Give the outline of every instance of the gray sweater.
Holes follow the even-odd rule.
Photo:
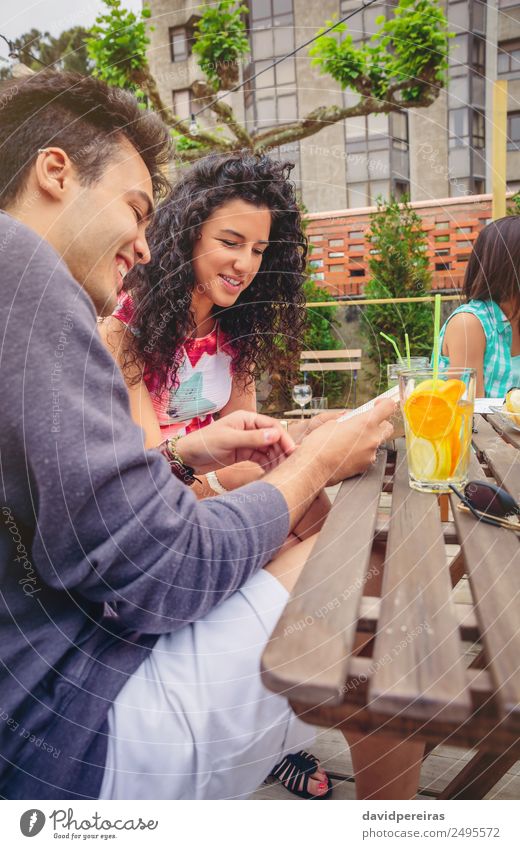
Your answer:
[[[230,495],[198,502],[190,490],[172,476],[167,463],[158,452],[143,449],[141,432],[131,421],[126,389],[118,368],[99,340],[93,304],[54,250],[31,230],[5,214],[0,214],[0,253],[2,288],[0,311],[0,383],[2,395],[0,441],[0,793],[7,798],[95,798],[100,790],[106,752],[106,715],[114,698],[162,633],[172,632],[201,617],[229,596],[270,559],[288,533],[287,503],[277,489],[266,483],[254,483]]]

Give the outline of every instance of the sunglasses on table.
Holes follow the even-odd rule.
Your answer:
[[[462,494],[454,485],[449,485],[451,490],[455,493],[460,500],[459,508],[465,512],[471,512],[479,521],[496,526],[510,529],[520,533],[520,507],[511,495],[503,489],[493,484],[480,481],[470,481],[466,485]]]

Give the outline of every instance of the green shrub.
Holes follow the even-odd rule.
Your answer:
[[[378,199],[376,212],[371,216],[370,229],[367,239],[371,255],[369,266],[371,276],[364,293],[367,299],[422,296],[427,294],[431,287],[431,274],[426,250],[427,244],[422,228],[422,221],[406,201],[398,202],[394,197],[388,202]],[[412,356],[430,356],[433,337],[433,305],[428,303],[366,305],[362,311],[362,331],[367,341],[366,347],[368,355],[379,371],[379,392],[386,388],[386,364],[397,361],[392,345],[380,336],[381,331],[395,338],[404,357],[405,349],[405,333],[408,333]]]
[[[338,311],[337,307],[316,307],[307,309],[307,325],[303,340],[302,351],[309,350],[335,350],[346,347],[335,332],[339,326],[337,315]],[[327,396],[330,407],[342,407],[346,400],[345,393],[349,376],[343,372],[309,372],[306,377],[312,388],[314,397]],[[318,286],[310,276],[305,283],[304,290],[307,302],[335,301],[334,297],[326,290]],[[300,381],[303,374],[299,371]]]
[[[293,385],[303,382],[305,376],[299,369],[300,359],[289,355],[282,338],[276,341],[276,348],[269,377],[262,382],[268,389],[268,397],[264,405],[266,411],[279,411],[295,407],[291,394]],[[344,347],[336,332],[340,325],[337,316],[337,307],[307,308],[306,326],[301,342],[301,351],[310,350],[336,350]],[[329,407],[342,407],[347,399],[347,384],[350,376],[340,372],[309,372],[305,377],[312,387],[313,397],[327,396]],[[315,282],[313,275],[315,271],[311,261],[312,245],[309,245],[304,290],[306,302],[335,301],[335,297]],[[301,204],[303,231],[307,230],[307,222],[305,218],[306,208]]]
[[[507,208],[506,215],[520,215],[520,192],[516,192],[512,197],[508,199],[507,204]]]

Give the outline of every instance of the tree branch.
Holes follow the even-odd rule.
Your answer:
[[[185,137],[193,141],[206,143],[211,149],[228,150],[230,146],[227,140],[199,128],[196,134],[192,133],[187,122],[179,120],[170,108],[166,106],[161,96],[155,79],[146,65],[138,69],[133,69],[131,73],[132,82],[141,88],[148,97],[153,110],[157,112],[169,127],[173,127]]]
[[[403,109],[430,106],[440,94],[441,87],[435,81],[436,68],[432,66],[426,70],[415,80],[408,79],[390,86],[384,98],[364,96],[352,107],[325,106],[317,108],[299,121],[266,130],[252,135],[253,149],[259,151],[304,139],[317,133],[327,126],[352,117],[373,114],[386,114]],[[397,93],[415,85],[420,86],[423,90],[421,96],[413,101],[399,100],[394,97]],[[356,90],[369,89],[369,83],[366,79],[367,87],[360,78],[356,84]]]
[[[174,158],[178,163],[183,164],[194,162],[215,151],[215,148],[207,146],[202,148],[190,149],[179,151],[175,151]]]
[[[221,120],[230,130],[243,147],[252,148],[252,138],[245,128],[238,123],[230,106],[222,101],[216,103],[210,102],[209,107]],[[214,89],[204,81],[200,80],[196,80],[192,85],[192,90],[196,99],[214,99],[215,95]]]
[[[276,147],[282,144],[297,141],[315,134],[322,130],[324,126],[331,125],[347,118],[376,113],[386,113],[398,110],[397,104],[388,103],[371,97],[361,98],[355,106],[342,108],[335,106],[317,108],[300,121],[267,130],[253,135],[254,150],[259,151],[268,147]]]
[[[389,102],[397,104],[399,108],[422,107],[431,105],[438,96],[442,87],[438,82],[436,78],[438,69],[433,62],[426,65],[419,77],[411,77],[389,86],[385,98]],[[414,86],[420,86],[422,89],[421,97],[416,100],[412,101],[395,100],[395,94]]]

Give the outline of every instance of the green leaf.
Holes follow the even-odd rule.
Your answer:
[[[325,28],[318,30],[318,38],[309,52],[314,66],[318,67],[322,73],[330,75],[344,88],[349,88],[366,96],[366,81],[370,83],[372,96],[383,100],[390,87],[400,86],[400,96],[403,101],[412,103],[421,99],[425,91],[434,86],[445,85],[449,39],[448,24],[442,8],[436,0],[399,0],[388,19],[383,14],[374,21],[379,28],[368,42],[354,46],[351,37],[342,38],[343,24],[327,35],[322,35]],[[333,21],[327,21],[327,26],[333,25]]]

